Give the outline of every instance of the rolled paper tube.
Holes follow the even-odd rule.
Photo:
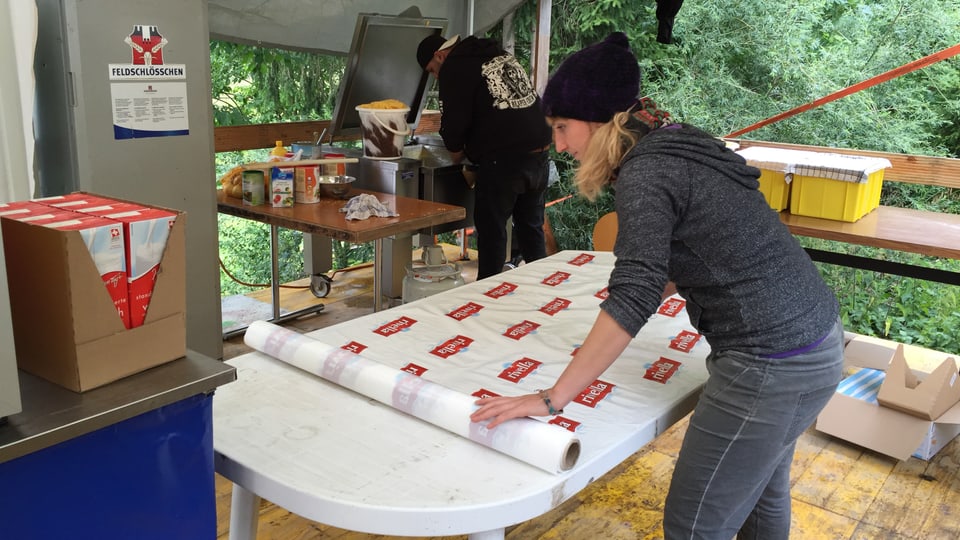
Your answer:
[[[406,372],[398,370],[265,321],[256,321],[247,328],[244,340],[247,345],[258,351],[407,414],[551,473],[558,473],[573,468],[580,454],[580,443],[573,433],[561,427],[528,418],[512,419],[491,430],[483,423],[472,422],[469,417],[476,409],[475,398]]]

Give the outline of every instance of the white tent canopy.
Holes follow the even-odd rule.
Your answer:
[[[448,34],[471,34],[483,32],[492,27],[520,4],[523,0],[416,0],[412,2],[388,0],[208,0],[210,39],[259,44],[289,49],[313,51],[330,54],[348,54],[358,14],[367,13],[386,15],[397,15],[415,7],[422,17],[448,19]]]

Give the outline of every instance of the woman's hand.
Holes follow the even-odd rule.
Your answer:
[[[469,416],[472,422],[481,422],[490,418],[490,423],[485,427],[493,428],[507,420],[528,416],[544,416],[549,414],[547,406],[538,393],[512,397],[485,397],[474,402],[481,407]]]

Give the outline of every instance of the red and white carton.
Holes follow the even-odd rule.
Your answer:
[[[73,212],[64,212],[64,219],[37,223],[46,227],[61,230],[77,230],[90,253],[93,260],[125,327],[130,328],[130,312],[126,279],[125,242],[122,223],[115,220]]]
[[[95,206],[100,206],[119,202],[106,197],[80,192],[67,194],[36,199],[32,201],[48,206],[68,210],[80,211],[84,208]]]
[[[65,211],[32,201],[19,201],[8,203],[0,203],[0,217],[5,217],[22,221],[28,221],[47,218],[63,215]]]
[[[177,218],[177,213],[165,210],[132,205],[132,208],[118,213],[105,214],[104,217],[122,222],[126,246],[126,278],[130,305],[131,323],[130,329],[143,325],[149,307],[159,267],[170,231]]]

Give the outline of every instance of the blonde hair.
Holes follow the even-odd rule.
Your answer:
[[[580,194],[589,200],[593,202],[605,187],[615,181],[619,166],[624,156],[636,143],[643,134],[627,127],[627,123],[632,116],[630,112],[625,111],[616,113],[611,120],[595,129],[592,134],[586,151],[576,172],[574,180]]]

